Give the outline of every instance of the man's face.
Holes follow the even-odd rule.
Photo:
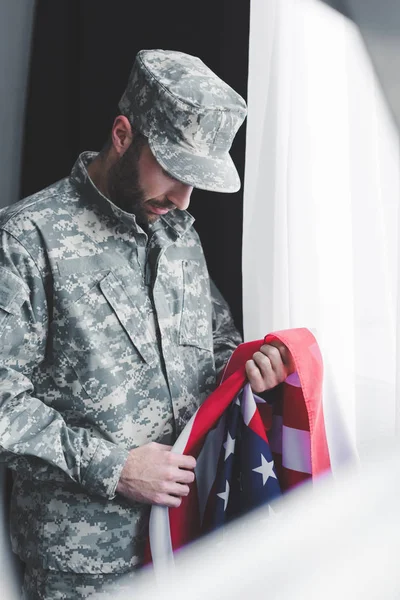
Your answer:
[[[147,143],[138,145],[134,140],[126,151],[110,170],[109,175],[109,191],[111,200],[118,206],[127,212],[135,214],[138,222],[144,224],[153,222],[162,215],[176,208],[180,210],[186,209],[189,205],[191,193],[193,188],[176,180],[167,174],[155,159]]]

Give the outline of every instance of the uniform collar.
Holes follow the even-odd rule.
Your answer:
[[[137,232],[142,232],[141,227],[137,224],[135,215],[127,212],[123,210],[112,202],[105,196],[100,191],[94,184],[87,171],[87,167],[98,154],[97,152],[87,151],[80,154],[73,167],[71,172],[70,179],[73,184],[78,187],[84,199],[86,199],[104,214],[111,216],[124,223],[129,229],[133,229]],[[157,220],[152,227],[158,228],[162,223],[170,228],[180,237],[191,227],[195,219],[191,214],[186,211],[182,211],[175,209]]]

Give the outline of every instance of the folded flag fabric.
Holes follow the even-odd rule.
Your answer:
[[[172,451],[194,456],[197,460],[196,477],[189,495],[183,499],[179,508],[170,509],[153,505],[150,515],[148,559],[152,560],[155,567],[172,563],[174,551],[231,520],[261,505],[266,504],[302,482],[330,469],[330,463],[323,416],[322,397],[323,364],[318,344],[309,330],[300,328],[271,333],[261,340],[241,344],[233,354],[225,370],[220,384],[196,412],[179,437]],[[269,392],[267,402],[253,394],[246,380],[245,364],[262,345],[277,339],[287,346],[294,361],[295,371],[285,382]]]

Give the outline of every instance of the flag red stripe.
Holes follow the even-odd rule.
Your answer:
[[[310,431],[309,417],[302,388],[298,387],[294,387],[285,383],[283,383],[283,425],[292,428],[306,431]]]

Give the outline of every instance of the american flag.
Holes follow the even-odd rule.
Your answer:
[[[152,507],[149,528],[151,557],[155,566],[170,564],[175,551],[203,535],[259,506],[267,504],[295,486],[330,469],[330,463],[322,408],[322,358],[317,342],[309,330],[301,328],[271,333],[262,340],[241,344],[233,354],[225,370],[220,384],[196,412],[174,445],[173,451],[194,456],[197,460],[196,477],[188,497],[184,498],[179,508]],[[295,372],[282,384],[267,394],[267,401],[257,397],[246,382],[245,363],[262,345],[277,339],[288,347],[295,364]]]

